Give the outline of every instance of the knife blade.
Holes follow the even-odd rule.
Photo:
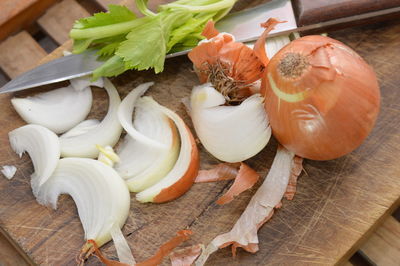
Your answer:
[[[270,37],[287,34],[325,28],[329,26],[381,16],[400,12],[400,6],[396,6],[380,10],[333,19],[314,24],[297,27],[295,14],[290,0],[273,0],[268,3],[228,15],[216,24],[217,29],[221,32],[228,32],[235,36],[236,40],[242,42],[246,42],[253,41],[259,37],[263,30],[260,26],[260,23],[265,21],[267,18],[274,17],[287,22],[279,24],[270,34]],[[0,89],[0,93],[12,92],[67,80],[91,74],[91,73],[104,62],[98,61],[94,51],[88,51],[80,54],[75,54],[56,59],[48,63],[44,64],[24,73],[10,81]],[[186,54],[191,50],[187,50],[178,53],[168,54],[165,58],[170,58]],[[301,1],[295,1],[296,3]]]

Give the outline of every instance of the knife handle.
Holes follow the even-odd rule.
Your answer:
[[[400,0],[292,0],[292,3],[298,26],[305,26],[336,19],[382,10],[400,6]]]

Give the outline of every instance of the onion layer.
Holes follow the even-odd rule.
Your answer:
[[[64,135],[60,136],[61,152],[62,157],[81,157],[96,158],[99,152],[95,145],[108,146],[113,146],[117,143],[122,132],[122,128],[118,120],[117,113],[119,105],[121,101],[117,91],[113,84],[108,79],[104,79],[105,88],[109,96],[109,104],[108,113],[101,122],[101,123],[80,135],[73,134],[73,136],[69,135]]]
[[[271,130],[268,123],[268,119],[263,106],[263,98],[258,94],[253,95],[246,99],[239,106],[223,106],[225,99],[223,95],[215,90],[210,84],[206,84],[193,88],[191,96],[191,100],[190,113],[197,135],[208,152],[220,160],[227,162],[239,162],[250,158],[259,152],[265,147],[269,140],[271,135]]]
[[[295,40],[278,52],[270,61],[263,79],[266,100],[265,107],[269,117],[274,136],[278,139],[281,144],[299,156],[315,160],[328,160],[336,158],[351,152],[361,144],[373,128],[380,107],[380,93],[378,83],[374,71],[363,59],[347,46],[340,42],[324,36],[307,36]]]
[[[38,125],[26,125],[9,132],[9,138],[12,149],[21,157],[24,152],[28,152],[31,158],[35,171],[31,176],[31,184],[33,193],[36,198],[42,185],[49,179],[57,165],[57,163],[60,157],[60,144],[57,135],[45,127]]]
[[[193,137],[190,131],[182,119],[176,113],[165,107],[160,105],[151,98],[148,98],[150,103],[156,108],[158,109],[171,119],[175,124],[179,132],[180,140],[180,149],[179,156],[174,166],[166,176],[154,185],[144,190],[136,195],[137,199],[142,202],[155,202],[159,203],[172,200],[184,194],[192,185],[197,175],[199,167],[199,157],[197,147]]]
[[[114,224],[121,228],[127,218],[130,206],[130,197],[129,192],[123,180],[114,169],[96,160],[84,158],[65,158],[58,161],[57,167],[52,175],[42,187],[38,196],[38,202],[44,205],[50,205],[56,210],[58,196],[61,194],[69,194],[73,199],[77,206],[78,212],[85,234],[85,240],[94,240],[99,247],[111,239],[111,231]]]
[[[29,124],[37,124],[46,127],[56,133],[62,133],[70,129],[83,120],[84,120],[90,111],[92,104],[92,92],[90,88],[86,88],[82,90],[76,90],[71,86],[57,89],[47,92],[38,94],[34,96],[25,98],[13,98],[11,101],[13,106],[19,115]]]
[[[180,143],[179,137],[175,126],[172,121],[153,104],[151,98],[147,97],[142,97],[136,101],[135,110],[134,127],[137,133],[147,137],[167,147],[167,149],[158,149],[153,147],[147,143],[144,143],[128,135],[125,137],[125,141],[118,147],[118,154],[120,158],[120,162],[116,165],[116,169],[121,176],[125,179],[131,192],[139,192],[153,185],[168,174],[173,167],[177,159],[179,151]]]

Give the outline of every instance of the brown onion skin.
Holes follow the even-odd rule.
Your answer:
[[[314,160],[329,160],[337,158],[349,153],[358,147],[365,139],[371,131],[375,123],[380,108],[380,93],[377,78],[372,68],[355,52],[339,41],[323,36],[307,36],[295,40],[283,48],[270,60],[263,78],[263,90],[265,97],[265,108],[268,114],[273,133],[280,143],[298,156]],[[307,58],[309,63],[300,76],[296,77],[288,77],[278,70],[279,63],[289,53],[299,53]],[[302,100],[284,100],[277,96],[276,87],[283,93],[291,94],[305,92]],[[276,85],[274,92],[268,76],[272,78]]]

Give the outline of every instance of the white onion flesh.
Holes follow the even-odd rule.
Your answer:
[[[148,144],[137,140],[126,134],[125,140],[118,149],[118,154],[120,161],[115,167],[117,171],[126,181],[131,192],[139,192],[155,184],[171,170],[177,159],[179,151],[179,137],[176,131],[176,127],[167,116],[151,103],[153,100],[147,96],[137,99],[135,107],[134,127],[137,132],[169,148],[160,150],[155,148]]]
[[[61,150],[61,157],[79,157],[96,158],[99,152],[95,145],[108,146],[114,146],[118,141],[122,132],[122,128],[118,120],[117,113],[121,101],[117,91],[113,84],[108,79],[104,79],[104,85],[109,97],[109,106],[107,115],[104,118],[96,127],[93,127],[81,135],[69,136],[62,135],[60,138]]]
[[[110,232],[116,249],[119,260],[119,262],[128,264],[129,265],[134,265],[137,263],[136,262],[133,256],[130,248],[124,236],[123,235],[121,230],[119,226],[114,224],[112,227]]]
[[[138,86],[129,93],[123,100],[120,105],[118,112],[118,118],[122,126],[125,130],[129,136],[138,141],[158,149],[167,149],[168,147],[161,143],[145,135],[140,133],[134,126],[132,122],[132,118],[134,109],[137,101],[155,82],[148,82],[142,84]]]
[[[96,127],[100,124],[100,121],[96,119],[92,119],[88,120],[85,120],[80,123],[63,134],[62,137],[66,138],[67,137],[74,137],[80,135],[81,135]]]
[[[180,116],[179,116],[174,112],[167,108],[157,103],[156,101],[149,97],[148,100],[154,107],[158,109],[171,119],[175,124],[178,130],[180,138],[180,149],[178,158],[174,166],[168,174],[162,179],[158,182],[152,186],[142,191],[136,195],[136,199],[141,202],[152,202],[155,196],[156,196],[165,188],[167,188],[173,185],[183,177],[189,168],[192,160],[191,156],[192,154],[192,147],[191,136],[186,125]]]
[[[71,85],[75,90],[80,91],[90,87],[90,86],[94,86],[103,88],[104,86],[104,80],[101,78],[97,79],[97,80],[92,82],[91,80],[91,76],[83,76],[85,77],[81,77],[75,78],[70,80]]]
[[[227,162],[240,162],[250,158],[255,155],[263,149],[269,141],[271,134],[271,129],[269,125],[267,115],[264,109],[263,98],[258,94],[254,94],[237,106],[224,106],[225,102],[224,96],[208,84],[195,87],[192,91],[191,98],[190,113],[197,135],[207,151],[220,160]]]
[[[110,146],[103,147],[99,145],[97,145],[98,151],[99,149],[99,154],[97,160],[111,167],[113,167],[115,163],[119,162],[120,160],[119,156],[115,153],[112,147]]]
[[[85,119],[90,111],[92,104],[92,92],[90,88],[87,88],[80,91],[75,90],[71,85],[67,87],[61,88],[38,94],[37,95],[25,98],[13,98],[11,101],[14,108],[24,121],[30,124],[37,124],[46,127],[56,133],[62,133],[70,129]]]
[[[17,170],[17,168],[13,165],[6,165],[2,166],[2,168],[1,173],[8,179],[9,179],[13,178]]]
[[[9,138],[12,149],[21,157],[24,152],[28,152],[33,164],[34,172],[31,176],[31,184],[33,192],[36,198],[41,186],[49,179],[57,165],[57,163],[60,157],[60,145],[59,140],[56,134],[43,126],[37,125],[26,125],[9,132]]]
[[[53,174],[42,187],[38,196],[38,202],[44,205],[49,205],[56,209],[57,207],[57,200],[60,194],[69,194],[73,199],[77,207],[79,216],[85,233],[85,240],[93,239],[99,247],[111,239],[111,231],[114,224],[121,228],[124,224],[129,212],[130,204],[130,197],[129,192],[123,180],[114,169],[96,160],[84,158],[65,158],[60,160]]]

